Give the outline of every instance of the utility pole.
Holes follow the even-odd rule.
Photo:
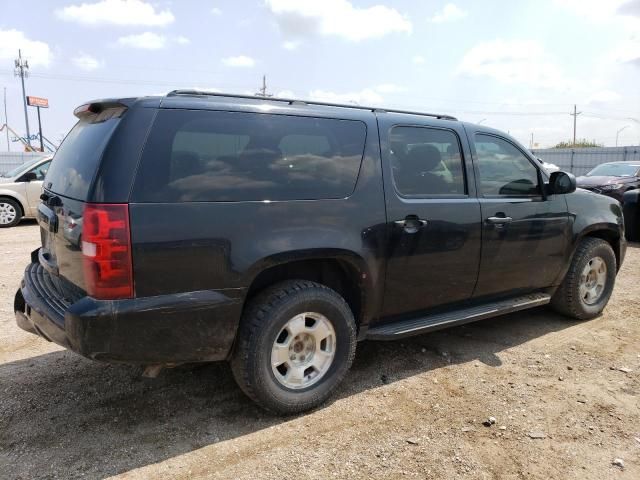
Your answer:
[[[27,138],[27,143],[29,147],[31,147],[30,140],[30,133],[29,128],[26,97],[24,80],[28,75],[28,71],[29,67],[27,59],[23,61],[21,55],[21,50],[19,50],[19,57],[15,61],[15,76],[19,76],[21,78],[22,92],[26,128]]]
[[[534,144],[534,135],[532,131],[531,135],[530,144],[530,149],[532,149]]]
[[[577,107],[574,103],[574,110],[572,114],[569,114],[574,117],[573,120],[573,145],[575,148],[576,142],[576,123],[577,115],[581,114],[583,112],[577,112]]]
[[[6,102],[6,87],[4,87],[4,111],[5,125],[7,126],[6,133],[7,151],[10,152],[9,134],[8,125],[7,107]]]
[[[265,93],[267,89],[266,80],[266,75],[263,75],[262,82],[262,86],[259,90],[259,92],[255,94],[256,96],[265,97],[270,97],[274,95],[270,94]]]

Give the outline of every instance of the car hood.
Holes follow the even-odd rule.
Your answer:
[[[0,177],[0,184],[2,184],[13,183],[13,178],[8,178]]]
[[[635,177],[627,177],[605,176],[579,176],[576,180],[578,186],[595,186],[612,184],[621,183],[626,183],[638,181]]]

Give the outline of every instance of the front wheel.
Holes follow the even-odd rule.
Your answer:
[[[0,198],[0,228],[12,227],[16,225],[20,222],[22,216],[21,213],[21,209],[18,203],[14,200],[10,198]]]
[[[250,301],[242,318],[235,350],[231,362],[232,371],[238,384],[247,396],[266,409],[281,414],[293,414],[314,408],[326,400],[341,381],[350,367],[355,355],[356,341],[356,326],[350,307],[339,294],[325,286],[311,281],[295,280],[280,283],[269,288]]]
[[[612,293],[616,276],[616,257],[609,243],[601,239],[595,238],[586,238],[581,241],[573,257],[572,262],[563,282],[552,298],[551,305],[558,312],[577,319],[584,320],[593,318],[600,314],[606,306]]]

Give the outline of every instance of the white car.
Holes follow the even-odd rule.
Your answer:
[[[0,174],[0,228],[12,227],[18,224],[22,218],[35,218],[42,191],[43,181],[53,157],[43,157],[26,163],[4,174]]]

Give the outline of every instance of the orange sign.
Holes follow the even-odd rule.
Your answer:
[[[48,108],[49,106],[48,99],[39,97],[31,96],[27,96],[27,105],[32,106],[44,108]]]

